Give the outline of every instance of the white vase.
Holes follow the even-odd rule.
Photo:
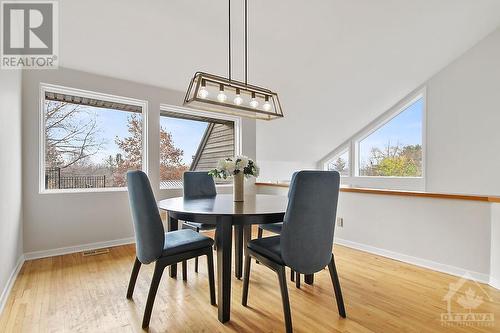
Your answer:
[[[244,200],[244,177],[243,172],[241,172],[233,176],[233,198],[235,202],[243,202]]]

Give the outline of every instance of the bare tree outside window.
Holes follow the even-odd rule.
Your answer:
[[[45,101],[45,138],[46,150],[45,159],[47,167],[64,169],[80,162],[84,162],[89,157],[96,154],[103,146],[105,142],[99,137],[99,126],[97,120],[97,116],[95,112],[79,105],[64,102],[52,101]]]
[[[110,187],[126,187],[126,173],[130,170],[141,170],[143,161],[143,118],[141,113],[78,104],[54,100],[45,100],[44,105],[45,129],[45,189],[52,189],[97,188]],[[162,174],[169,173],[178,179],[188,167],[182,163],[183,150],[173,145],[171,134],[162,128],[160,147],[162,161],[167,167],[161,170]]]

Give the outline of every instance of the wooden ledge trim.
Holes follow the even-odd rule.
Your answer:
[[[478,201],[487,202],[500,203],[500,197],[492,196],[471,195],[461,194],[452,194],[436,193],[416,191],[395,190],[383,189],[362,188],[348,187],[341,187],[340,190],[342,192],[361,193],[369,194],[388,195],[401,196],[422,197],[429,198],[446,199],[459,200]],[[256,182],[255,185],[260,186],[280,187],[284,188],[288,188],[290,184],[284,183],[276,183]]]

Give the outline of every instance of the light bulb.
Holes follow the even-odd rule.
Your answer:
[[[204,87],[201,87],[201,88],[198,93],[199,97],[203,99],[207,98],[209,94],[208,90]]]
[[[226,101],[227,97],[224,93],[223,91],[220,91],[218,95],[217,96],[217,100],[222,103],[224,103]]]
[[[201,84],[201,88],[198,92],[198,96],[203,99],[207,98],[209,94],[208,90],[206,88],[206,81],[204,80],[202,80]]]
[[[240,95],[240,89],[237,88],[236,91],[236,96],[233,101],[235,105],[241,105],[243,101],[242,97]]]
[[[234,104],[239,105],[241,105],[243,101],[242,97],[238,94],[234,99]]]
[[[269,98],[267,95],[265,98],[265,103],[264,103],[262,108],[263,108],[264,111],[269,111],[271,108],[271,104],[269,102]]]
[[[250,102],[251,103],[249,103],[252,108],[257,108],[259,103],[258,102],[256,99],[256,97],[255,93],[252,93],[252,98]]]
[[[225,93],[224,92],[224,87],[221,83],[220,87],[220,91],[218,95],[217,94],[217,99],[219,102],[224,103],[226,101],[227,97]]]

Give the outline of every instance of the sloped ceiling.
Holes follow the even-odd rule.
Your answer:
[[[271,122],[257,122],[257,158],[261,160],[315,162],[468,49],[500,25],[500,0],[319,0],[313,1],[249,0],[250,13],[249,26],[249,78],[252,83],[263,85],[279,92],[287,117]],[[78,1],[60,0],[61,66],[183,91],[196,70],[202,70],[225,75],[227,70],[227,0],[153,0],[143,1],[121,0],[92,0]],[[242,78],[242,0],[232,0],[234,21],[233,40],[234,71],[237,78]]]

